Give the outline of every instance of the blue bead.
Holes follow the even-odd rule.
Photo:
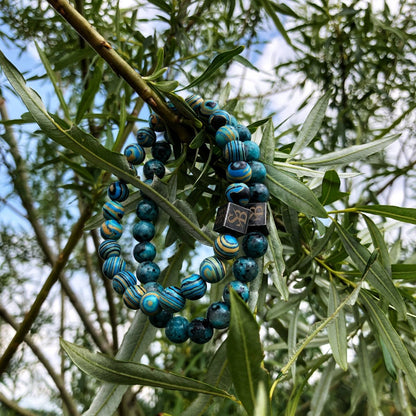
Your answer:
[[[118,294],[123,295],[126,289],[129,287],[136,285],[137,281],[136,278],[133,273],[132,273],[128,271],[122,271],[118,273],[113,277],[112,284],[113,288]]]
[[[210,322],[206,319],[202,317],[198,317],[200,318],[196,318],[189,323],[188,330],[188,335],[190,339],[194,342],[199,344],[203,344],[207,342],[212,338],[213,334],[213,328]]]
[[[241,161],[246,160],[245,148],[243,142],[242,142],[238,140],[233,140],[235,141],[227,142],[223,150],[223,156],[226,161],[230,162]]]
[[[247,142],[243,142],[243,144],[245,151],[246,161],[251,161],[258,160],[260,157],[260,149],[258,145],[255,142],[251,141],[245,141]]]
[[[138,144],[130,144],[125,148],[124,153],[129,163],[134,164],[132,165],[137,165],[143,162],[145,158],[146,154],[143,148],[143,147]]]
[[[154,326],[158,328],[165,328],[170,320],[172,319],[173,315],[171,312],[166,311],[162,309],[162,310],[157,313],[157,314],[150,316],[149,317],[149,322]]]
[[[140,303],[140,308],[143,313],[150,316],[152,315],[156,315],[161,309],[159,299],[159,294],[156,292],[146,292],[142,297]]]
[[[150,221],[154,221],[157,218],[158,214],[158,208],[156,204],[156,203],[149,199],[145,198],[140,201],[139,202],[136,209],[136,215],[142,220]]]
[[[157,264],[150,261],[146,261],[141,263],[138,267],[136,271],[136,275],[139,281],[144,284],[150,282],[156,282],[158,279],[160,275],[160,269],[158,265]]]
[[[199,108],[199,111],[202,116],[209,118],[209,116],[219,109],[219,107],[218,103],[212,100],[204,100]]]
[[[151,222],[142,220],[136,223],[133,228],[133,236],[137,241],[141,242],[145,241],[149,241],[154,237],[155,233],[155,228],[153,224]]]
[[[230,317],[230,307],[224,302],[215,302],[208,307],[207,314],[207,318],[211,325],[216,329],[223,329],[229,327]]]
[[[267,172],[265,167],[264,164],[258,161],[250,161],[249,164],[251,168],[252,173],[251,177],[250,182],[254,183],[258,182],[262,183],[265,180]]]
[[[156,141],[156,135],[154,131],[150,128],[148,127],[144,127],[140,129],[139,129],[136,136],[136,140],[138,145],[145,147],[151,147]]]
[[[168,107],[172,112],[177,113],[178,111],[174,104],[171,102],[169,101],[166,103]]]
[[[122,271],[126,270],[126,264],[123,258],[114,256],[112,256],[105,260],[102,267],[102,271],[104,275],[105,276],[110,279],[111,279],[117,274]]]
[[[107,220],[101,225],[100,232],[102,238],[108,240],[118,240],[121,236],[123,231],[123,227],[122,226],[118,221],[114,220]]]
[[[162,163],[166,163],[169,159],[172,153],[171,147],[170,144],[165,141],[160,141],[155,143],[152,147],[151,151],[153,158],[158,160],[162,162]]]
[[[252,140],[251,139],[251,134],[248,128],[240,124],[237,124],[236,129],[239,135],[240,141],[244,142]]]
[[[249,184],[250,194],[250,201],[253,202],[266,202],[269,200],[270,196],[269,190],[265,184],[255,182],[257,183],[253,183]]]
[[[110,220],[114,220],[119,221],[123,218],[125,210],[122,204],[121,204],[116,201],[109,201],[104,204],[102,209],[104,218]]]
[[[186,103],[195,111],[199,109],[204,100],[203,99],[201,96],[194,94],[191,95],[185,98]]]
[[[187,319],[181,316],[174,316],[167,324],[165,330],[165,334],[168,339],[172,342],[177,343],[181,343],[185,342],[188,338],[188,329],[189,323]]]
[[[111,183],[108,189],[108,196],[111,200],[121,202],[125,201],[128,197],[129,196],[129,192],[127,184],[119,181],[118,181]]]
[[[258,273],[258,266],[256,262],[253,258],[249,257],[239,257],[233,264],[233,273],[236,279],[240,281],[245,283],[250,282],[255,279]]]
[[[165,126],[162,119],[156,114],[154,113],[150,115],[148,120],[149,122],[149,127],[155,131],[157,132],[161,132],[165,131]]]
[[[146,241],[136,244],[133,251],[133,255],[136,261],[140,263],[147,261],[151,261],[155,258],[156,254],[156,247],[151,243]]]
[[[111,239],[107,239],[101,243],[98,249],[98,253],[100,257],[104,260],[110,257],[115,256],[120,256],[121,252],[121,248],[119,244],[116,241]]]
[[[180,289],[175,286],[168,286],[161,292],[160,297],[160,304],[163,309],[173,313],[177,312],[183,309],[185,305],[186,300],[183,296]]]
[[[222,234],[224,235],[219,235],[216,239],[214,243],[214,251],[217,256],[222,259],[228,260],[233,258],[237,256],[239,251],[239,247],[238,240],[234,236],[227,234]]]
[[[262,233],[258,232],[251,232],[244,236],[242,243],[243,248],[246,255],[253,258],[257,258],[262,257],[266,253],[268,246],[268,242],[266,237]]]
[[[238,140],[239,136],[237,131],[234,127],[228,125],[224,126],[223,126],[218,129],[215,135],[215,140],[218,147],[223,148],[225,147],[227,143]]]
[[[223,110],[217,110],[211,114],[208,121],[209,125],[215,130],[217,130],[221,127],[225,125],[231,125],[232,123],[232,117],[227,111]]]
[[[246,183],[250,181],[252,176],[252,171],[251,167],[247,162],[243,161],[236,161],[238,162],[233,162],[228,165],[226,173],[226,177],[228,181],[233,182],[241,182]]]
[[[131,309],[139,309],[140,307],[140,303],[141,299],[146,292],[145,292],[144,288],[140,285],[133,285],[135,286],[128,287],[125,291],[123,295],[123,301],[126,306]]]
[[[143,172],[144,176],[148,179],[153,179],[155,174],[160,179],[164,177],[165,173],[165,167],[163,163],[159,160],[155,159],[151,159],[144,164],[143,168]]]
[[[240,205],[245,206],[249,203],[250,195],[250,190],[249,186],[243,183],[232,183],[226,188],[225,195],[228,201]]]
[[[191,300],[195,300],[199,299],[205,295],[207,289],[207,285],[205,281],[197,274],[193,274],[188,277],[182,280],[181,285],[181,292],[184,297]]]
[[[160,283],[156,282],[148,282],[142,285],[145,288],[146,292],[162,292],[164,288],[163,287]]]
[[[236,293],[245,301],[243,302],[247,302],[249,298],[249,291],[248,286],[244,283],[237,280],[235,280],[226,285],[223,292],[223,298],[225,303],[229,305],[230,305],[230,290],[231,288],[236,291]]]
[[[201,261],[199,273],[203,280],[209,283],[216,283],[222,280],[225,276],[226,270],[225,265],[222,260],[214,256],[203,259],[205,260]]]

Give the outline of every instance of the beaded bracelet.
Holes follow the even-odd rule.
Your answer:
[[[144,195],[137,205],[136,212],[139,222],[135,223],[132,232],[134,239],[138,241],[132,254],[139,265],[135,274],[126,270],[126,262],[121,256],[121,248],[117,241],[121,237],[123,230],[121,222],[125,210],[122,204],[129,196],[127,184],[120,180],[112,183],[108,189],[109,201],[103,205],[103,214],[105,221],[99,230],[104,241],[99,246],[98,253],[103,260],[103,274],[112,281],[113,289],[121,295],[126,306],[132,309],[139,309],[148,316],[151,324],[158,328],[165,328],[166,338],[175,343],[182,343],[189,339],[199,344],[207,343],[212,337],[215,329],[226,329],[230,321],[230,288],[234,289],[246,303],[249,298],[248,284],[255,279],[258,273],[257,259],[262,257],[267,251],[267,202],[269,198],[269,191],[264,183],[266,172],[264,165],[259,161],[260,151],[259,146],[251,140],[251,133],[246,127],[238,123],[234,116],[221,109],[215,101],[202,99],[199,95],[191,95],[184,100],[198,115],[209,131],[215,133],[215,143],[222,150],[223,158],[227,163],[226,178],[230,183],[225,193],[228,203],[218,209],[213,230],[219,233],[213,245],[214,255],[203,259],[199,268],[199,274],[193,274],[181,280],[180,286],[169,286],[164,288],[157,281],[160,275],[160,267],[153,261],[156,255],[156,247],[150,242],[155,235],[154,223],[158,216],[158,207],[154,201]],[[161,179],[165,174],[165,165],[172,153],[170,144],[164,140],[157,140],[156,132],[164,132],[164,123],[155,113],[149,117],[149,127],[140,128],[136,136],[137,144],[128,145],[123,152],[132,166],[141,164],[146,158],[145,148],[151,148],[152,158],[144,163],[143,172],[147,182],[151,182],[155,175]],[[185,317],[173,315],[184,308],[186,300],[196,300],[202,298],[207,290],[207,284],[214,284],[223,280],[226,274],[226,261],[234,259],[232,270],[235,279],[226,285],[223,291],[223,300],[213,303],[209,306],[205,317],[198,317],[189,322]],[[241,249],[237,238],[242,236],[244,256],[237,257]]]

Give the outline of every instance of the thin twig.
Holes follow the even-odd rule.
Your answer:
[[[36,416],[35,413],[21,407],[15,402],[9,399],[1,393],[0,394],[0,402],[2,403],[8,408],[13,411],[15,415],[22,416]]]

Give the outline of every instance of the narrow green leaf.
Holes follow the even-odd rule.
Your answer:
[[[384,217],[388,217],[399,221],[414,224],[416,224],[416,208],[407,208],[395,206],[387,205],[372,205],[367,206],[360,206],[354,207],[358,211],[380,216]]]
[[[314,216],[324,218],[328,216],[325,210],[315,195],[307,186],[291,175],[286,173],[281,170],[269,165],[266,165],[267,174],[267,183],[270,193],[276,198],[293,208],[297,211],[309,216]]]
[[[293,355],[295,353],[297,342],[298,317],[299,315],[299,308],[298,308],[293,311],[289,321],[288,330],[288,352],[289,356]],[[292,378],[294,383],[296,380],[296,363],[295,361],[291,368]]]
[[[263,382],[260,382],[257,391],[255,406],[253,416],[268,416],[270,413],[270,402],[265,386]]]
[[[276,28],[280,33],[289,45],[292,45],[291,41],[286,31],[277,14],[274,9],[274,4],[269,0],[260,0],[260,4],[262,5],[266,12],[272,20],[276,27]]]
[[[301,177],[324,178],[326,171],[322,170],[317,170],[304,167],[293,163],[297,162],[293,161],[289,163],[285,162],[280,162],[274,161],[273,165],[278,168],[282,170],[287,172],[296,174],[296,176]],[[336,174],[338,174],[339,178],[351,178],[361,175],[356,172],[340,172]],[[275,158],[283,159],[282,158],[286,159],[288,154],[275,151],[274,154]]]
[[[319,416],[321,415],[328,397],[329,392],[333,377],[334,377],[335,364],[334,360],[330,360],[327,366],[323,372],[314,391],[311,401],[311,409],[308,415],[313,416]]]
[[[310,142],[314,139],[320,128],[326,112],[331,95],[331,91],[327,91],[317,102],[312,109],[308,115],[301,129],[294,145],[290,153],[290,157],[296,155],[301,151],[308,146]]]
[[[302,251],[301,238],[301,228],[299,222],[299,217],[298,212],[294,209],[282,203],[282,217],[285,227],[293,246],[295,253],[299,255]]]
[[[383,356],[384,363],[386,370],[390,376],[394,381],[397,381],[398,376],[396,367],[395,366],[392,357],[390,353],[386,347],[386,345],[383,340],[379,337],[378,340],[379,344],[380,344]]]
[[[330,170],[325,172],[322,184],[322,190],[321,195],[319,199],[322,205],[326,205],[336,201],[349,194],[340,191],[340,179],[336,171]]]
[[[259,69],[254,65],[247,59],[240,55],[236,55],[234,58],[235,61],[238,62],[244,66],[257,72],[259,72]]]
[[[205,130],[201,130],[201,131],[197,133],[193,140],[191,142],[189,146],[192,149],[196,149],[200,147],[205,143],[207,139]]]
[[[178,87],[179,83],[178,81],[174,80],[163,80],[159,81],[149,81],[154,89],[155,89],[164,93],[173,91]]]
[[[395,279],[403,279],[412,281],[416,281],[416,264],[393,264],[391,265],[392,269],[392,277]]]
[[[274,132],[274,128],[272,119],[270,118],[264,126],[262,138],[260,144],[261,158],[264,163],[269,165],[273,164],[274,156],[275,145]]]

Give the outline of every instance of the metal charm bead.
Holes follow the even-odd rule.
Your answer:
[[[128,287],[125,291],[123,295],[123,301],[126,306],[131,309],[140,309],[140,303],[141,299],[146,292],[145,292],[144,288],[140,285],[133,285],[135,286]]]
[[[207,311],[207,318],[211,325],[216,329],[223,329],[229,327],[230,317],[230,307],[224,302],[215,302],[210,305]]]
[[[253,281],[256,277],[258,273],[258,266],[256,262],[253,258],[249,257],[239,257],[233,264],[232,270],[235,278],[243,283],[247,283]]]
[[[103,206],[102,210],[103,214],[103,217],[108,220],[114,220],[119,221],[123,218],[125,210],[122,204],[121,204],[116,201],[107,201]]]
[[[195,111],[197,111],[200,107],[204,100],[203,99],[201,96],[194,94],[191,95],[185,98],[186,103]]]
[[[121,182],[119,181],[118,181],[111,183],[108,189],[108,197],[113,201],[123,202],[127,199],[129,195],[129,191],[126,183]]]
[[[154,326],[157,328],[164,328],[166,327],[168,322],[172,319],[173,315],[171,312],[166,311],[162,309],[162,310],[157,313],[157,314],[150,316],[149,317],[149,322]]]
[[[140,308],[143,313],[150,316],[152,315],[156,315],[157,313],[161,311],[161,308],[159,300],[159,294],[155,292],[146,292],[142,297],[140,301]]]
[[[101,243],[98,249],[98,253],[101,258],[101,259],[105,260],[110,257],[115,256],[120,256],[121,252],[121,248],[120,246],[115,240],[111,239],[107,239]]]
[[[249,300],[249,290],[248,285],[244,283],[237,280],[235,280],[226,285],[223,292],[223,296],[224,302],[228,305],[230,305],[230,291],[231,289],[235,290],[238,295],[242,298],[245,303]]]
[[[150,128],[149,127],[145,127],[138,130],[136,137],[137,144],[144,147],[151,147],[156,141],[156,135],[154,131]]]
[[[250,185],[249,183],[250,197],[250,201],[253,202],[266,202],[269,200],[270,196],[269,190],[268,190],[267,186],[262,183],[251,183]]]
[[[229,164],[226,173],[226,177],[229,182],[241,182],[246,183],[250,181],[252,177],[252,169],[249,163],[242,161],[237,161]],[[250,162],[253,163],[255,162]]]
[[[240,141],[244,142],[252,140],[251,139],[251,134],[248,128],[240,124],[237,124],[236,129],[239,135]]]
[[[266,253],[268,246],[268,242],[266,237],[260,232],[251,232],[244,237],[242,243],[243,248],[246,255],[253,258],[257,258],[261,257]]]
[[[243,142],[242,142],[238,140],[234,140],[226,144],[223,150],[223,156],[225,160],[229,162],[244,161],[246,160],[246,156],[245,149]]]
[[[231,125],[232,123],[232,117],[227,111],[223,110],[218,110],[211,114],[209,118],[208,122],[211,127],[216,131],[217,130],[221,127],[225,125]]]
[[[181,285],[181,294],[186,298],[192,300],[196,300],[202,298],[205,294],[207,289],[207,285],[205,281],[197,274],[193,274],[188,277],[182,280]]]
[[[118,294],[123,295],[126,289],[137,284],[137,282],[136,278],[133,273],[132,273],[128,271],[122,271],[118,273],[113,277],[112,284],[113,288]]]
[[[225,265],[222,260],[217,257],[213,256],[204,259],[200,265],[200,275],[206,282],[211,283],[216,283],[222,280],[225,276],[226,270]]]
[[[103,239],[108,240],[118,240],[121,236],[123,231],[123,227],[122,226],[118,221],[114,220],[106,220],[101,226],[100,230],[100,234]]]
[[[159,266],[155,263],[150,261],[146,261],[142,263],[141,263],[136,270],[136,274],[137,278],[140,282],[144,284],[150,282],[156,282],[158,279],[160,275],[160,270]]]
[[[145,198],[144,199],[140,201],[137,205],[136,210],[136,216],[142,220],[150,221],[154,221],[157,218],[158,214],[158,208],[155,202],[149,199]]]
[[[215,140],[218,147],[223,148],[224,148],[227,143],[238,140],[239,136],[237,131],[233,126],[228,125],[224,126],[223,126],[218,129],[215,135]]]
[[[199,108],[199,111],[201,115],[208,118],[211,115],[216,111],[219,110],[219,106],[218,103],[212,100],[204,100]]]
[[[156,247],[151,243],[147,241],[146,241],[135,245],[133,252],[133,255],[136,261],[140,263],[147,261],[151,261],[155,258],[156,254]]]
[[[246,159],[244,160],[248,161],[252,161],[257,160],[260,158],[260,149],[258,145],[254,142],[250,141],[244,141],[243,144],[245,151]]]
[[[240,205],[245,206],[249,203],[250,195],[250,187],[243,183],[233,183],[226,188],[225,195],[228,201]]]
[[[218,209],[214,225],[214,231],[223,234],[230,234],[235,236],[244,235],[247,231],[249,219],[251,213],[249,209],[230,202],[223,206]]]
[[[185,318],[181,316],[174,316],[167,324],[165,330],[165,334],[168,339],[172,342],[177,343],[182,343],[186,341],[189,337],[188,332],[189,321]]]
[[[123,258],[113,256],[104,261],[102,268],[103,275],[110,279],[111,279],[117,274],[122,271],[126,270],[126,263]]]
[[[213,334],[213,328],[210,322],[206,319],[202,317],[198,317],[200,318],[196,318],[189,323],[188,330],[188,335],[191,340],[192,341],[199,344],[203,344],[207,342],[212,338]]]
[[[170,144],[165,141],[160,141],[155,143],[152,147],[151,151],[153,158],[158,160],[162,162],[162,163],[166,163],[169,159],[172,153],[171,147]]]
[[[144,164],[143,169],[143,173],[147,180],[148,179],[153,179],[155,175],[159,178],[161,179],[164,177],[165,173],[165,167],[163,163],[159,160],[155,159],[151,159]]]
[[[249,220],[247,233],[250,233],[256,231],[261,233],[265,235],[269,234],[267,223],[268,216],[267,203],[263,202],[257,203],[251,203],[247,206],[251,212]]]
[[[252,183],[258,182],[262,183],[265,180],[267,172],[265,167],[264,164],[258,161],[250,161],[249,164],[251,168],[251,175],[250,182],[254,182]]]
[[[163,309],[173,313],[177,312],[183,309],[185,305],[186,300],[182,294],[180,289],[175,286],[167,286],[160,294],[160,304]]]
[[[157,132],[161,132],[165,131],[165,126],[162,119],[156,114],[154,113],[149,116],[149,127],[155,131]]]
[[[129,163],[134,164],[132,165],[137,165],[143,162],[145,158],[146,155],[144,150],[143,147],[138,144],[130,144],[125,148],[124,153]]]
[[[214,243],[214,251],[217,256],[222,259],[228,260],[233,258],[237,256],[239,251],[239,247],[238,240],[234,236],[227,234],[222,234],[217,237]]]
[[[133,227],[133,231],[132,231],[134,239],[140,242],[147,241],[149,241],[154,237],[155,233],[155,228],[153,224],[149,221],[145,221],[144,220],[137,222]]]

